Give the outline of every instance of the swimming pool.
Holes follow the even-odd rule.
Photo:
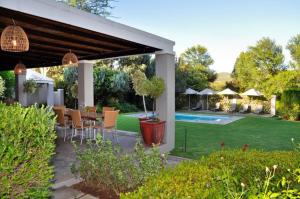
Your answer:
[[[219,124],[227,124],[237,120],[242,118],[244,118],[239,116],[223,115],[219,115],[201,114],[194,114],[180,113],[176,113],[175,115],[175,119],[176,121],[191,122],[200,123]],[[127,116],[137,117],[142,118],[140,117],[145,117],[145,113],[140,113],[136,114],[131,114]]]

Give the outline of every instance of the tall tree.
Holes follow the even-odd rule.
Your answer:
[[[269,38],[265,37],[263,38],[257,42],[255,46],[249,48],[250,52],[251,52],[253,57],[253,61],[255,62],[258,69],[258,70],[262,71],[265,75],[270,75],[272,76],[276,74],[285,68],[283,65],[284,60],[284,56],[282,52],[282,47],[276,44],[275,41],[274,41]]]
[[[179,61],[179,66],[176,71],[176,80],[180,79],[180,83],[176,84],[176,91],[183,91],[183,86],[190,87],[197,90],[201,90],[209,85],[208,82],[213,82],[217,77],[215,72],[208,67],[214,63],[206,48],[200,45],[196,45],[190,48],[189,48],[184,52],[180,55]]]
[[[297,35],[291,38],[288,43],[287,48],[290,52],[291,56],[293,60],[294,61],[290,64],[295,68],[296,68],[300,70],[300,34]]]
[[[261,79],[261,75],[258,69],[252,53],[248,51],[249,52],[241,52],[239,56],[236,60],[234,67],[233,76],[236,81],[241,89],[241,90],[245,90],[249,88],[257,88],[257,87],[260,83]]]
[[[204,46],[198,45],[196,45],[189,48],[184,52],[180,55],[180,65],[188,65],[192,66],[201,65],[207,67],[214,63],[213,59],[212,59],[207,50]]]
[[[67,4],[71,6],[75,7],[79,9],[84,10],[91,13],[105,17],[108,17],[112,15],[112,13],[111,12],[114,7],[110,4],[115,0],[57,0],[57,1],[66,3]]]
[[[283,89],[292,86],[299,86],[299,80],[297,71],[286,71],[286,67],[283,65],[284,57],[282,51],[282,47],[276,44],[275,42],[268,38],[263,38],[257,42],[255,46],[249,47],[248,51],[241,53],[237,59],[234,67],[233,76],[238,85],[241,89],[243,91],[250,88],[255,88],[261,91],[269,98],[272,94],[277,94],[283,91]]]
[[[143,72],[145,72],[147,67],[150,67],[151,63],[151,56],[149,55],[135,55],[137,56],[132,56],[120,58],[116,61],[118,61],[118,68],[123,71],[129,73],[127,74],[132,75],[135,71],[139,70]]]

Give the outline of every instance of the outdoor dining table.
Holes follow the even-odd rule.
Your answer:
[[[102,118],[102,114],[100,113],[88,112],[84,111],[80,111],[81,115],[81,118],[84,119],[88,120],[92,120],[96,121],[97,120],[101,120]],[[71,113],[72,109],[66,109],[65,113],[65,117],[66,116],[70,118],[71,117]]]

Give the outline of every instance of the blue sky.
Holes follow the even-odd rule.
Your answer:
[[[278,44],[282,45],[286,56],[286,62],[290,61],[289,54],[285,49],[287,41],[293,36],[300,33],[300,0],[184,0],[119,0],[112,4],[116,7],[113,11],[114,16],[113,20],[168,38],[176,42],[175,49],[176,54],[179,55],[187,48],[196,44],[200,44],[205,46],[215,61],[214,65],[211,68],[219,72],[227,71],[231,73],[235,61],[240,52],[246,50],[248,46],[253,45],[261,38],[265,36],[275,39]]]

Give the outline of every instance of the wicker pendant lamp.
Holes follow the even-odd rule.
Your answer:
[[[66,53],[64,56],[62,60],[62,64],[65,65],[70,65],[77,66],[78,64],[78,60],[77,56],[73,53],[72,53],[70,49],[70,52]]]
[[[3,51],[14,52],[24,52],[29,50],[29,41],[27,36],[25,32],[22,27],[18,26],[16,26],[14,20],[13,21],[13,25],[7,26],[3,31],[1,35],[1,48]]]
[[[14,71],[15,75],[26,74],[26,67],[23,63],[20,62],[15,66]]]

